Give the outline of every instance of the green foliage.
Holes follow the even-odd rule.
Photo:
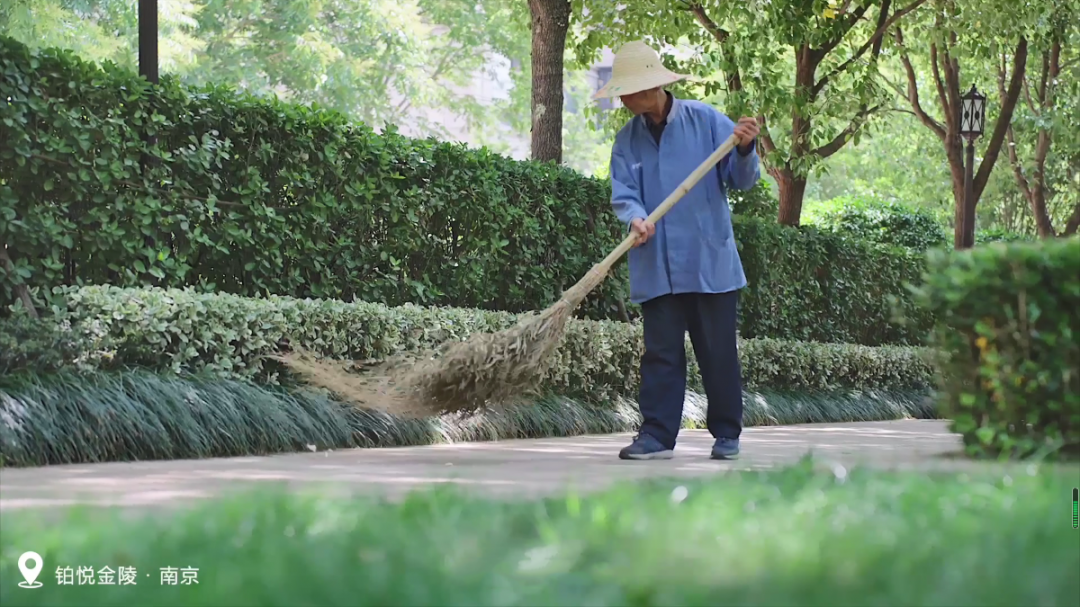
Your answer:
[[[348,303],[332,300],[302,300],[288,297],[244,298],[233,295],[200,293],[193,290],[131,289],[96,286],[58,290],[65,304],[56,308],[56,321],[69,323],[74,331],[109,338],[114,364],[181,373],[203,373],[277,383],[280,365],[264,357],[290,345],[332,357],[359,360],[378,359],[428,348],[478,332],[493,332],[513,325],[517,316],[504,312],[448,308],[424,308],[410,304],[398,308],[364,302]],[[872,347],[840,344],[798,343],[769,339],[743,339],[740,347],[746,388],[827,390],[834,389],[923,389],[932,381],[932,369],[925,350],[902,346]],[[589,402],[602,402],[622,396],[635,397],[642,346],[641,324],[571,319],[565,337],[539,389]],[[686,339],[693,390],[700,387],[690,341]]]
[[[9,423],[0,423],[0,458],[9,466],[34,466],[75,463],[240,456],[327,449],[392,447],[440,443],[618,433],[637,430],[641,420],[636,402],[625,396],[598,403],[587,403],[557,395],[545,395],[474,415],[445,415],[426,419],[398,418],[337,401],[330,395],[303,387],[268,386],[201,375],[172,377],[134,369],[123,373],[65,372],[50,374],[22,373],[0,377],[0,419]],[[744,426],[891,420],[909,417],[934,418],[926,390],[841,390],[798,392],[763,389],[745,392]],[[705,427],[707,411],[706,399],[690,392],[683,413],[684,427]]]
[[[762,178],[751,190],[734,190],[727,192],[732,215],[743,217],[754,218],[769,221],[775,221],[779,208],[778,198],[773,194],[769,179]]]
[[[606,47],[615,49],[632,40],[646,40],[666,55],[664,64],[675,71],[697,77],[672,87],[680,93],[721,106],[729,116],[762,116],[767,120],[760,139],[769,142],[762,155],[766,165],[775,170],[790,170],[797,178],[805,177],[838,147],[857,142],[877,109],[889,95],[878,72],[877,58],[868,40],[876,29],[881,8],[894,15],[903,5],[870,0],[844,4],[844,14],[839,14],[840,5],[821,0],[775,0],[768,2],[746,2],[665,0],[624,3],[588,0],[574,0],[575,28],[570,43],[577,65],[589,65]],[[799,65],[795,57],[803,57],[803,73],[795,76]],[[890,47],[891,29],[884,35],[884,48]]]
[[[973,453],[1025,456],[1060,447],[1075,450],[1080,446],[1080,316],[1076,313],[1080,306],[1080,239],[1074,237],[1030,243],[992,244],[950,254],[938,250],[932,253],[924,285],[917,290],[918,302],[933,312],[939,321],[934,333],[935,346],[941,353],[940,406]]]
[[[804,214],[807,223],[829,231],[884,244],[905,247],[919,251],[950,245],[951,239],[934,215],[926,209],[889,200],[862,196],[846,196],[826,201]]]
[[[1031,235],[1019,234],[1005,230],[1004,229],[990,229],[977,231],[975,235],[975,240],[976,244],[985,244],[997,242],[1004,242],[1008,243],[1019,242],[1033,242],[1037,239]]]
[[[40,373],[57,371],[68,366],[81,367],[89,361],[91,367],[105,366],[108,361],[101,359],[87,361],[86,357],[102,351],[103,346],[100,339],[95,340],[92,334],[73,332],[67,323],[62,325],[47,319],[34,319],[22,313],[6,318],[0,318],[0,376],[17,371],[22,372],[28,371]]]
[[[306,0],[201,0],[162,5],[158,18],[160,69],[190,85],[229,82],[254,95],[276,95],[295,103],[314,104],[335,109],[375,127],[388,123],[448,139],[446,125],[428,115],[431,108],[477,127],[486,124],[487,109],[473,97],[460,91],[479,72],[488,68],[491,50],[511,57],[522,39],[528,41],[528,10],[522,5],[493,0],[464,3],[453,0],[337,0],[330,2]],[[137,3],[119,0],[6,0],[0,11],[0,35],[8,35],[36,48],[62,47],[90,60],[110,60],[128,69],[137,69]]]
[[[16,276],[0,276],[0,305],[11,306],[16,279],[27,281],[39,306],[49,307],[52,286],[105,283],[121,286],[193,287],[250,296],[266,294],[373,301],[393,306],[409,302],[521,312],[546,307],[609,252],[625,234],[610,209],[608,184],[559,167],[508,160],[485,150],[407,138],[350,124],[338,113],[235,94],[227,88],[188,89],[168,78],[154,88],[128,71],[86,63],[66,53],[33,52],[6,38],[2,43],[0,92],[14,101],[0,107],[0,137],[11,144],[0,150],[0,171],[9,176],[0,186],[0,234],[17,266]],[[903,296],[899,274],[875,269],[911,263],[909,256],[817,234],[783,233],[768,220],[751,220],[774,204],[765,184],[732,198],[736,213],[750,216],[737,229],[753,293],[740,329],[749,336],[868,344],[921,342],[923,328],[888,327],[887,295]],[[622,264],[582,305],[582,317],[623,319],[627,277]],[[836,268],[835,257],[860,260],[849,268]],[[143,142],[144,130],[158,138],[155,146]],[[155,159],[141,170],[142,157]]]
[[[923,254],[917,251],[883,245],[847,236],[823,232],[813,227],[788,228],[774,224],[735,217],[735,231],[749,284],[741,295],[741,335],[750,338],[782,335],[785,339],[868,344],[921,344],[928,333],[932,320],[927,313],[912,304],[902,285],[919,281],[924,263]]]
[[[0,150],[0,171],[9,177],[0,187],[0,234],[41,306],[49,285],[98,283],[197,287],[248,295],[268,293],[378,301],[394,305],[409,301],[521,311],[548,305],[603,257],[624,233],[609,208],[607,184],[558,167],[519,162],[458,145],[408,139],[389,131],[378,136],[368,127],[350,124],[338,113],[234,94],[226,88],[185,89],[169,78],[153,88],[130,72],[83,62],[68,54],[33,53],[11,40],[2,41],[0,93],[14,101],[1,107],[0,138],[11,143]],[[596,317],[615,316],[625,293],[625,267],[589,296],[582,313]],[[3,276],[3,303],[11,302],[14,277]],[[157,137],[157,146],[144,143],[143,130]],[[142,156],[156,160],[150,168],[139,170]]]
[[[312,488],[300,472],[322,460],[277,468],[295,475],[287,482],[233,488],[211,499],[192,499],[175,508],[15,508],[3,510],[0,559],[0,600],[3,604],[98,607],[126,604],[162,607],[178,604],[220,607],[318,605],[328,607],[444,606],[507,607],[545,606],[774,605],[1075,605],[1080,585],[1076,532],[1068,528],[1068,497],[1076,476],[1050,469],[927,474],[923,471],[850,469],[810,460],[769,470],[699,473],[704,476],[630,481],[638,472],[617,473],[622,482],[578,486],[536,496],[535,485],[523,481],[500,486],[447,482],[392,496],[369,493],[385,479],[354,487],[342,485],[364,474],[351,461],[334,471],[336,486]],[[137,585],[58,585],[53,575],[56,567],[136,567]],[[31,547],[43,557],[42,587],[29,594],[19,586],[18,556]],[[159,567],[197,568],[197,584],[161,585]],[[542,460],[574,467],[583,449]],[[198,472],[193,468],[182,477],[193,482]],[[390,478],[402,467],[377,472]],[[454,476],[451,468],[432,475]]]

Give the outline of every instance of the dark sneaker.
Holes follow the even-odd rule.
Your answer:
[[[739,452],[739,439],[721,438],[716,440],[711,453],[712,459],[737,459]]]
[[[671,459],[673,456],[673,450],[667,449],[656,439],[649,434],[639,433],[630,445],[622,449],[619,454],[620,459],[646,460],[659,459]]]

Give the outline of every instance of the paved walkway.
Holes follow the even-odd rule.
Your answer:
[[[743,435],[741,460],[725,463],[707,459],[712,441],[706,431],[683,431],[673,461],[628,462],[617,459],[617,451],[629,441],[628,434],[533,440],[516,440],[401,448],[361,449],[251,457],[0,469],[0,509],[83,504],[141,506],[175,504],[277,482],[296,488],[311,488],[324,482],[328,488],[353,492],[373,492],[396,498],[410,490],[438,483],[456,483],[494,495],[519,497],[538,496],[574,487],[585,490],[599,489],[614,482],[660,476],[702,476],[732,470],[765,469],[794,462],[811,451],[822,465],[863,465],[894,468],[966,468],[975,464],[952,457],[962,447],[958,436],[949,432],[945,421],[908,420],[891,422],[807,425],[747,428]]]

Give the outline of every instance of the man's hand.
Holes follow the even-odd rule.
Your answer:
[[[740,153],[744,155],[750,153],[751,149],[750,143],[755,140],[758,135],[760,130],[757,120],[751,117],[741,117],[735,127],[734,132],[739,138],[740,142],[737,147]]]
[[[632,230],[637,234],[638,238],[634,246],[635,247],[645,244],[649,238],[655,234],[655,225],[645,219],[637,218],[632,220],[631,225]]]

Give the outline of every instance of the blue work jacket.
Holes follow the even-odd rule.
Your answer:
[[[736,148],[719,162],[715,171],[708,173],[657,222],[654,236],[628,253],[632,302],[641,303],[666,294],[691,293],[719,293],[742,289],[747,283],[735,241],[726,191],[730,188],[749,190],[760,180],[760,164],[755,145],[745,156]],[[735,123],[720,111],[702,102],[674,98],[658,145],[650,131],[649,124],[643,115],[637,116],[625,125],[616,136],[611,157],[612,206],[618,218],[628,227],[633,218],[645,218],[733,133]]]

